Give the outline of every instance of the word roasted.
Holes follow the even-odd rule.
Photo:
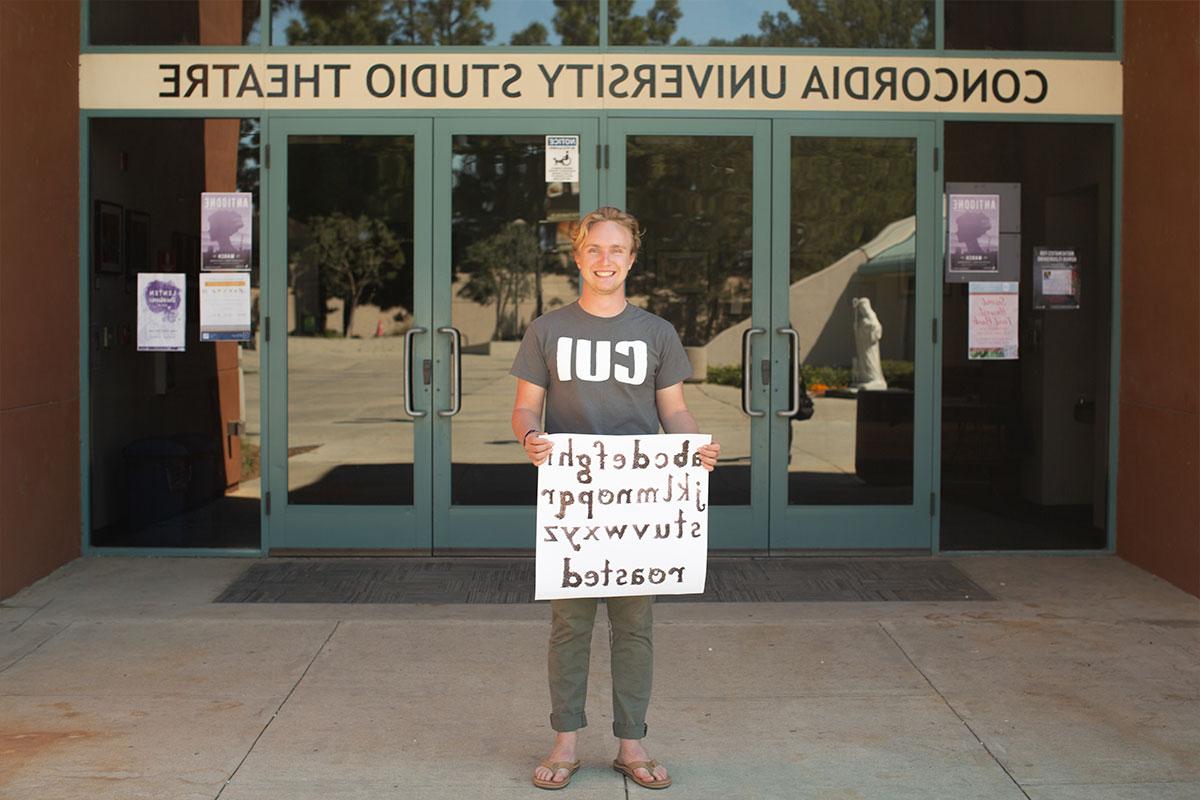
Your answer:
[[[552,453],[539,469],[537,516],[536,599],[703,593],[706,573],[707,547],[708,474],[695,449],[712,441],[710,436],[695,434],[665,434],[642,436],[607,436],[584,434],[556,434],[547,436],[553,443]]]

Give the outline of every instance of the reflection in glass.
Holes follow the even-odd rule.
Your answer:
[[[413,290],[413,194],[414,144],[411,137],[394,136],[289,136],[287,250],[288,282],[288,404],[287,435],[289,503],[298,504],[410,505],[413,501],[413,420],[403,412],[404,334],[412,324]]]
[[[1108,52],[1114,51],[1114,2],[1110,0],[945,0],[945,42],[948,49]]]
[[[88,0],[89,24],[89,40],[92,45],[199,45],[230,46],[261,44],[259,0]]]
[[[358,2],[313,2],[309,0],[274,0],[272,14],[272,43],[278,45],[361,46],[495,46],[598,45],[599,0],[452,0],[365,0]]]
[[[254,209],[250,234],[255,245],[259,239],[259,124],[252,119],[106,119],[90,121],[89,152],[91,201],[118,209],[124,228],[102,246],[118,255],[117,268],[91,264],[88,343],[90,498],[91,543],[95,546],[256,548],[260,547],[259,366],[257,302],[251,305],[252,340],[246,341],[199,342],[198,291],[201,192],[251,192]],[[138,352],[137,275],[148,272],[179,273],[185,276],[185,352]],[[258,296],[258,248],[253,246],[251,268],[252,297]]]
[[[571,253],[571,228],[579,217],[579,183],[545,182],[545,135],[482,136],[466,135],[454,137],[452,163],[452,323],[462,334],[462,408],[452,421],[452,503],[459,505],[533,505],[536,491],[536,473],[510,435],[513,382],[508,373],[527,324],[545,311],[573,302],[578,294],[576,272]]]
[[[1019,234],[1014,234],[1022,256],[1018,324],[1019,358],[1011,361],[968,359],[968,285],[948,283],[942,295],[940,533],[942,550],[1057,549],[1106,548],[1108,478],[1111,467],[1109,445],[1110,344],[1112,331],[1113,127],[1107,124],[1073,123],[951,123],[946,124],[946,181],[1018,183],[1020,192]],[[1061,243],[1077,252],[1081,307],[1071,310],[1033,309],[1033,248],[1044,243]]]
[[[709,0],[609,0],[609,44],[631,46],[671,45],[676,46],[793,47],[852,48],[932,48],[934,44],[934,0],[860,0],[856,2],[827,2],[823,0],[745,0],[741,2],[713,2]]]
[[[789,422],[788,499],[790,504],[910,504],[913,474],[916,159],[915,139],[805,138],[792,139],[791,162],[790,274],[788,304],[791,323],[799,333],[802,373],[814,406],[811,418]]]
[[[741,410],[741,335],[750,322],[753,260],[753,148],[750,136],[634,136],[627,137],[627,209],[638,218],[646,234],[627,284],[628,300],[670,321],[678,331],[694,371],[684,388],[686,401],[704,432],[711,432],[722,445],[721,469],[712,472],[710,491],[713,503],[720,505],[748,505],[750,501],[750,420]]]

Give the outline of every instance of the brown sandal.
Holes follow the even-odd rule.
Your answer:
[[[539,788],[552,790],[561,789],[569,784],[573,775],[580,768],[580,761],[577,760],[572,762],[560,761],[551,762],[547,760],[540,763],[539,766],[549,769],[552,773],[552,778],[548,780],[539,779],[535,776],[532,780],[533,784]],[[564,769],[568,771],[566,778],[560,782],[553,781],[553,776],[558,771]]]
[[[653,775],[653,770],[658,764],[653,760],[624,763],[614,759],[612,766],[614,770],[625,775],[640,786],[649,789],[663,789],[668,787],[672,784],[672,780],[669,776],[663,780],[655,779],[647,781],[639,778],[635,773],[637,769],[645,769]]]

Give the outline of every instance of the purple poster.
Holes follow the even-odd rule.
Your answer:
[[[999,270],[1000,212],[1000,199],[998,194],[949,194],[948,199],[948,225],[947,270],[950,275],[969,275],[986,281],[989,274],[996,275]]]
[[[252,195],[248,193],[224,193],[204,192],[201,197],[201,248],[200,261],[202,270],[249,270],[251,266],[252,228]]]
[[[137,279],[137,351],[170,351],[181,352],[185,350],[185,320],[186,316],[185,293],[185,275],[181,273],[139,273]]]

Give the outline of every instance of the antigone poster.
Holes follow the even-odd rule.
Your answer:
[[[200,261],[202,270],[249,270],[251,266],[252,226],[252,193],[229,193],[203,192],[201,196],[201,256]]]

